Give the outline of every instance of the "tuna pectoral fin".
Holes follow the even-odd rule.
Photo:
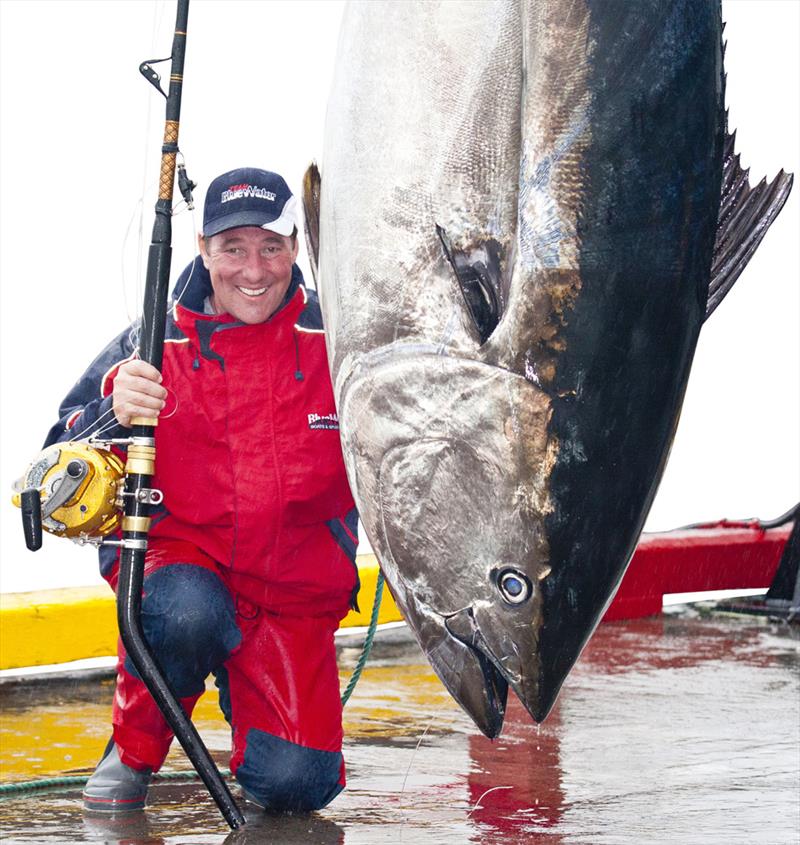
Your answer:
[[[498,252],[489,241],[471,250],[463,250],[455,248],[444,229],[437,225],[436,229],[446,256],[453,269],[471,317],[480,337],[481,344],[485,343],[498,324],[501,315],[500,300],[500,270]]]
[[[769,227],[782,209],[791,191],[793,177],[781,170],[769,184],[764,178],[754,189],[749,184],[748,171],[741,168],[739,155],[734,152],[735,137],[735,133],[726,135],[722,190],[705,318],[710,316],[734,284],[755,252]]]
[[[320,210],[321,192],[321,175],[316,163],[312,162],[306,170],[303,180],[303,204],[305,227],[306,244],[314,281],[317,282],[319,257]]]

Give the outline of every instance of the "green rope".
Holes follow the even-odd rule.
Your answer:
[[[88,779],[88,776],[64,776],[38,780],[0,784],[0,795],[46,789],[53,787],[65,788],[84,785]]]
[[[361,654],[347,686],[341,697],[342,705],[346,704],[352,693],[360,677],[371,649],[377,626],[377,621],[382,597],[384,582],[384,578],[383,573],[379,570],[376,582],[376,589],[370,621]]]
[[[376,591],[370,621],[361,654],[345,690],[341,697],[343,707],[347,703],[360,677],[372,646],[377,627],[377,622],[382,596],[384,581],[383,573],[379,572],[376,584]],[[74,787],[82,787],[89,780],[87,776],[66,776],[47,778],[39,780],[0,784],[0,797],[27,792],[57,788],[62,789]],[[153,776],[153,780],[199,779],[197,772],[191,771],[157,772]],[[226,768],[219,773],[224,777],[230,776],[230,770]]]
[[[56,788],[63,789],[73,787],[83,787],[89,779],[89,775],[79,775],[77,776],[63,776],[30,781],[0,784],[0,796],[11,794]],[[193,770],[188,771],[163,771],[152,774],[152,779],[156,781],[164,781],[194,779],[199,779],[199,775]],[[224,778],[232,775],[228,768],[219,772]]]

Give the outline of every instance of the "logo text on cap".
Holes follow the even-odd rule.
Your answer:
[[[237,199],[252,197],[272,201],[274,201],[276,197],[275,193],[264,188],[247,184],[241,185],[234,185],[222,192],[220,202],[225,203]]]

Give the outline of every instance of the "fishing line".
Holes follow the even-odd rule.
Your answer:
[[[114,411],[113,406],[104,412],[93,421],[80,435],[69,439],[66,443],[70,443],[88,441],[95,439],[99,439],[103,432],[113,428],[119,424]],[[174,406],[167,414],[159,414],[159,420],[165,420],[170,419],[177,412],[179,405],[179,400],[177,394],[168,387],[165,387],[168,397],[172,397],[174,401]],[[100,425],[103,420],[105,420],[102,425]],[[101,426],[94,430],[97,426]]]
[[[399,795],[399,799],[403,796],[408,778],[417,753],[419,750],[426,735],[441,711],[443,706],[441,703],[430,717],[429,721],[421,735],[414,750],[405,774]],[[399,841],[402,843],[404,835],[404,828],[406,821],[406,809],[401,807],[401,824]]]
[[[108,409],[100,415],[82,431],[80,435],[71,438],[64,442],[69,443],[89,441],[93,438],[97,438],[102,432],[107,430],[118,424],[112,408]],[[103,420],[107,420],[95,431],[91,431],[99,426]]]
[[[141,196],[134,205],[123,239],[120,255],[124,308],[126,316],[129,322],[133,322],[139,309],[138,305],[133,309],[128,295],[129,287],[129,282],[127,270],[127,255],[131,238],[131,231],[136,222],[137,229],[136,268],[134,279],[137,299],[139,295],[139,281],[141,277],[141,257],[143,209],[143,200]]]
[[[134,324],[140,319],[143,296],[144,259],[145,251],[144,212],[144,198],[149,189],[148,178],[150,172],[151,147],[149,143],[153,122],[154,98],[146,91],[146,105],[144,118],[142,163],[140,195],[134,205],[123,239],[120,251],[121,279],[124,308],[128,322]],[[166,2],[153,0],[150,55],[155,54],[160,40],[158,36],[163,21]],[[134,224],[136,228],[135,270],[133,276],[133,301],[136,305],[132,308],[129,294],[128,253]],[[133,327],[129,339],[137,341],[133,344],[134,348],[139,344]]]
[[[176,393],[168,387],[164,387],[167,392],[167,398],[173,397],[174,401],[174,408],[167,413],[160,413],[158,417],[160,421],[168,420],[177,412],[179,405],[179,400]],[[165,399],[165,409],[167,405],[167,403]]]
[[[101,415],[84,431],[80,437],[72,438],[68,442],[74,442],[89,441],[93,439],[99,438],[102,433],[116,426],[118,423],[112,407]],[[87,432],[91,432],[91,430],[107,417],[108,418],[97,430],[87,435]]]
[[[121,248],[123,298],[127,320],[133,324],[130,335],[134,348],[138,348],[138,323],[140,319],[143,300],[143,285],[146,249],[145,245],[144,212],[144,197],[150,193],[150,173],[158,168],[151,168],[153,153],[153,145],[149,142],[153,125],[153,110],[158,101],[146,90],[146,104],[143,135],[143,148],[140,195],[135,204]],[[166,0],[153,0],[150,55],[155,55],[162,40],[160,34],[164,24],[166,5]],[[134,297],[135,307],[131,308],[128,292],[128,274],[126,270],[126,254],[134,220],[136,224],[137,236],[136,241],[134,283]]]
[[[138,357],[143,299],[144,259],[146,254],[144,223],[144,197],[149,188],[148,184],[153,147],[149,142],[153,120],[154,99],[148,92],[144,134],[141,189],[140,196],[136,202],[124,237],[121,252],[123,296],[126,316],[130,324],[128,340],[134,354]],[[189,276],[176,299],[165,304],[167,315],[174,304],[179,304],[194,274],[196,263],[197,222],[193,207],[183,199],[172,210],[173,218],[188,210],[192,211],[191,240],[189,253],[193,256]],[[134,278],[134,308],[130,302],[126,255],[134,222],[137,226],[136,254],[136,264]],[[151,42],[150,53],[155,54],[160,40],[159,35],[165,15],[166,0],[153,3]],[[184,167],[186,158],[178,151],[176,160]],[[93,435],[98,436],[110,424]]]
[[[166,305],[168,311],[181,303],[184,295],[187,290],[194,275],[199,257],[197,252],[198,236],[196,206],[194,203],[191,209],[192,230],[191,235],[191,249],[190,253],[193,257],[191,261],[189,274],[182,288],[176,292],[175,298]]]
[[[151,145],[149,141],[151,136],[152,118],[155,100],[150,91],[146,91],[146,101],[147,105],[145,122],[140,196],[139,200],[140,214],[139,218],[136,275],[136,300],[137,306],[133,319],[140,319],[143,299],[143,291],[145,239],[143,216],[143,198],[149,194],[149,181],[151,153]],[[150,55],[154,55],[160,43],[159,33],[164,16],[165,6],[165,0],[154,2],[153,8]]]
[[[141,323],[140,319],[135,319],[131,324],[128,334],[128,341],[133,351],[131,354],[138,353],[139,339],[139,332]]]
[[[476,810],[480,808],[480,803],[486,795],[494,791],[499,790],[506,790],[513,789],[513,786],[509,785],[510,786],[498,786],[492,787],[486,790],[477,800],[471,810],[467,813],[466,818],[469,818]]]

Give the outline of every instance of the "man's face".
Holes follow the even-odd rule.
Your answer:
[[[213,291],[212,303],[216,313],[226,313],[247,324],[255,324],[265,322],[280,306],[290,284],[292,268],[298,249],[297,241],[257,227],[241,227],[228,230],[206,239],[200,238],[200,251],[205,267],[209,270]]]

